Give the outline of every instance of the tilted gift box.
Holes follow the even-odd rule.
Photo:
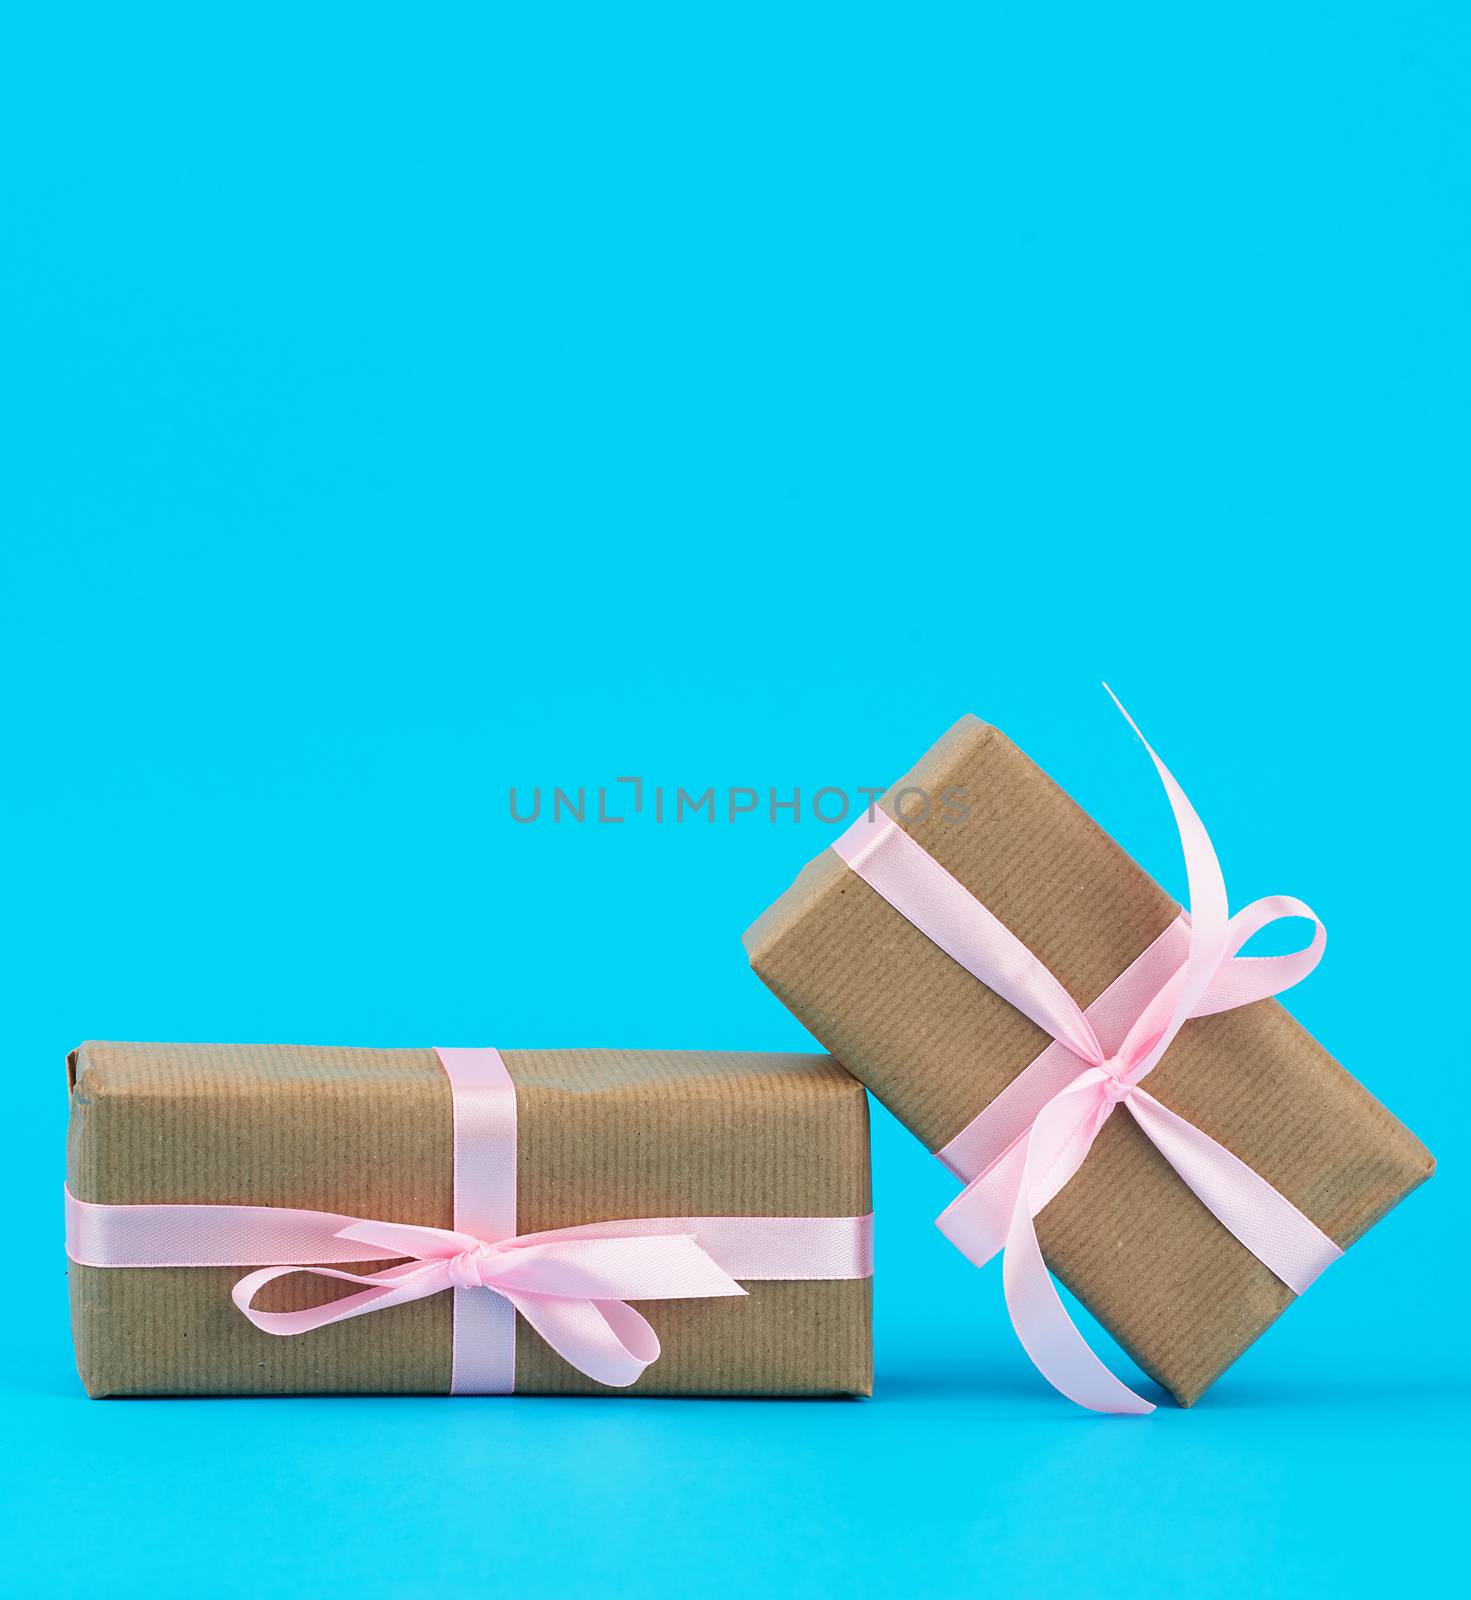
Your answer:
[[[939,937],[984,942],[993,933],[1024,966],[1032,954],[1082,1006],[1166,956],[1165,972],[1193,937],[1179,906],[1040,770],[998,731],[969,716],[953,727],[848,835],[814,861],[745,935],[752,967],[826,1048],[964,1179],[978,1176],[965,1147],[977,1129],[996,1123],[1000,1149],[1027,1124],[1001,1094],[1049,1047],[1053,1089],[1084,1067],[1027,1014],[996,993],[896,908],[911,891],[941,901]],[[1044,1259],[1138,1363],[1185,1405],[1191,1403],[1292,1301],[1295,1293],[1205,1207],[1137,1124],[1099,1103],[1095,1141],[1079,1169],[1035,1218]],[[1276,1190],[1275,1211],[1320,1240],[1325,1259],[1349,1245],[1432,1172],[1426,1149],[1335,1062],[1274,999],[1187,1020],[1147,1080],[1156,1116],[1220,1146]],[[887,839],[892,900],[859,875],[869,846],[864,829]],[[1109,1088],[1110,1061],[1083,1080],[1090,1093]],[[995,1253],[1003,1238],[994,1225],[977,1259]],[[1263,901],[1263,916],[1312,914]],[[925,886],[905,885],[904,875],[919,868]]]
[[[520,1392],[676,1395],[863,1395],[872,1391],[867,1108],[862,1088],[824,1056],[614,1050],[476,1051],[88,1043],[73,1054],[67,1197],[72,1311],[78,1365],[89,1395]],[[605,1346],[653,1363],[626,1388],[609,1389],[558,1355],[536,1327]],[[509,1192],[516,1240],[465,1238],[468,1180],[478,1177]],[[366,1314],[296,1332],[357,1285],[288,1269],[328,1265],[337,1273],[384,1275]],[[462,1342],[499,1307],[502,1379],[478,1377]],[[450,1077],[454,1057],[495,1062],[498,1082]],[[648,1298],[666,1280],[680,1298]]]

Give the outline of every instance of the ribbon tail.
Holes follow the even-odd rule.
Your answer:
[[[1156,1408],[1121,1382],[1096,1356],[1067,1314],[1045,1263],[1035,1231],[1034,1218],[1077,1171],[1113,1106],[1106,1096],[1106,1074],[1095,1070],[1087,1072],[1041,1109],[1026,1140],[1026,1158],[1008,1228],[1003,1258],[1003,1280],[1008,1310],[1015,1332],[1037,1370],[1065,1397],[1090,1410],[1114,1414],[1147,1414]]]
[[[1067,1314],[1045,1264],[1027,1207],[1018,1205],[1003,1257],[1003,1279],[1008,1310],[1016,1335],[1039,1373],[1066,1398],[1089,1410],[1110,1414],[1146,1415],[1156,1409],[1113,1374],[1094,1353]]]
[[[569,1229],[556,1239],[526,1244],[511,1242],[498,1254],[486,1282],[496,1290],[601,1303],[626,1300],[699,1298],[743,1295],[747,1293],[691,1234],[608,1236],[581,1236]]]
[[[1132,1117],[1183,1181],[1228,1231],[1295,1293],[1302,1294],[1343,1251],[1325,1233],[1263,1177],[1221,1144],[1140,1088],[1126,1102]]]
[[[660,1343],[650,1323],[630,1305],[618,1300],[567,1299],[524,1292],[501,1290],[510,1303],[557,1354],[590,1379],[607,1387],[626,1388],[635,1383],[660,1354]]]
[[[1118,1054],[1130,1064],[1130,1082],[1142,1079],[1156,1064],[1195,1007],[1226,956],[1230,922],[1225,882],[1210,838],[1188,797],[1107,684],[1103,686],[1144,747],[1165,790],[1179,835],[1188,881],[1190,921],[1190,943],[1185,964],[1147,1007],[1130,1030]]]

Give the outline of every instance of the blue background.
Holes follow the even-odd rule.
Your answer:
[[[6,1057],[0,1488],[9,1588],[49,1595],[495,1592],[1277,1594],[1411,1588],[1454,1573],[1465,1525],[1465,1237],[1464,822],[1471,33],[1461,4],[1231,4],[138,9],[12,6],[0,26],[3,637]],[[1009,1335],[996,1272],[972,1272],[930,1226],[952,1185],[901,1128],[877,1116],[879,1396],[869,1403],[85,1402],[71,1370],[60,1237],[64,1052],[82,1037],[804,1048],[804,1034],[744,967],[739,932],[835,830],[811,822],[515,827],[509,784],[885,785],[965,709],[999,723],[1178,893],[1168,812],[1140,752],[1095,684],[1107,675],[1172,764],[1213,830],[1237,904],[1275,890],[1309,898],[1333,931],[1328,961],[1290,1001],[1297,1014],[1437,1151],[1443,1172],[1351,1253],[1196,1409],[1133,1423],[1078,1414],[1040,1383]]]

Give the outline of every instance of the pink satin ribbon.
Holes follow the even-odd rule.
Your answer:
[[[1187,1185],[1220,1222],[1295,1293],[1302,1293],[1342,1251],[1313,1222],[1235,1154],[1158,1101],[1141,1086],[1187,1020],[1274,996],[1304,978],[1320,961],[1327,935],[1309,907],[1290,897],[1268,896],[1230,917],[1223,877],[1206,831],[1177,782],[1119,704],[1151,758],[1172,806],[1186,862],[1190,908],[1086,1009],[1081,1009],[1044,964],[912,838],[881,812],[863,817],[832,846],[854,872],[953,959],[1052,1036],[1053,1042],[938,1154],[968,1185],[937,1221],[942,1231],[978,1266],[1001,1252],[1007,1308],[1019,1339],[1042,1375],[1070,1400],[1097,1412],[1146,1414],[1155,1408],[1104,1367],[1067,1315],[1040,1252],[1033,1220],[1079,1169],[1108,1117],[1121,1104]],[[1238,953],[1255,933],[1284,918],[1304,918],[1315,925],[1310,945],[1289,955],[1253,958]]]
[[[497,1051],[439,1049],[454,1100],[455,1228],[450,1230],[287,1208],[219,1205],[120,1205],[85,1203],[66,1191],[67,1253],[78,1264],[103,1267],[259,1266],[236,1283],[231,1296],[242,1313],[263,1332],[287,1337],[449,1290],[454,1294],[453,1394],[506,1394],[514,1391],[516,1312],[569,1363],[601,1385],[627,1388],[660,1356],[660,1344],[650,1324],[627,1301],[744,1295],[740,1281],[864,1278],[872,1274],[871,1217],[722,1217],[626,1219],[516,1236],[516,1112],[514,1087]],[[298,1272],[342,1280],[360,1291],[311,1309],[276,1313],[255,1310],[254,1299],[267,1282]],[[343,1272],[326,1263],[399,1262],[376,1273]]]

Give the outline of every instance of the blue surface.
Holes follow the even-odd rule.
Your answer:
[[[1287,1595],[1422,1590],[1458,1571],[1464,1535],[1466,1124],[1464,775],[1471,40],[1460,4],[1232,4],[1199,6],[494,8],[10,9],[0,49],[4,747],[6,1128],[0,1488],[8,1592],[54,1596],[497,1593]],[[1036,1380],[1008,1333],[996,1272],[972,1273],[929,1226],[951,1185],[882,1114],[877,1125],[879,1397],[869,1403],[85,1402],[72,1375],[60,1243],[64,1051],[83,1036],[404,1044],[449,1041],[802,1048],[805,1036],[743,966],[739,931],[834,830],[803,821],[517,827],[508,785],[882,786],[967,708],[1001,724],[1178,893],[1177,855],[1158,786],[1096,682],[1107,675],[1189,788],[1219,843],[1236,904],[1275,890],[1307,897],[1331,926],[1331,953],[1292,1007],[1442,1158],[1442,1173],[1354,1251],[1195,1410],[1117,1422],[1076,1414]]]

